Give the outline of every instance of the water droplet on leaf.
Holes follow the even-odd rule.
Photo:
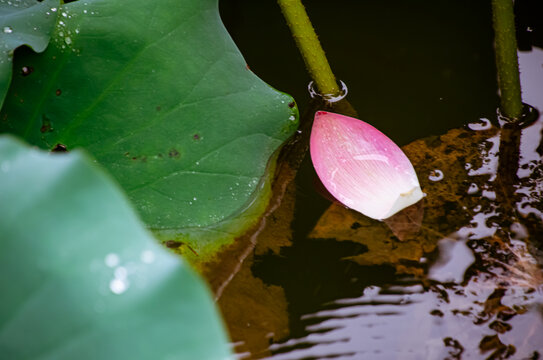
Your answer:
[[[32,67],[28,66],[23,66],[25,67],[22,67],[21,71],[21,75],[23,76],[27,76],[32,73],[34,69]]]

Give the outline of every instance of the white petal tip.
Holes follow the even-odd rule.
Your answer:
[[[421,189],[419,185],[407,192],[399,194],[396,200],[386,214],[378,220],[386,219],[421,200],[425,196]]]

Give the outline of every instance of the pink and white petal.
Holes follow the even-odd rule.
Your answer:
[[[384,219],[419,201],[423,196],[415,171],[410,161],[400,148],[391,140],[372,126],[360,120],[353,118],[329,112],[320,111],[316,113],[310,140],[310,152],[314,167],[320,179],[329,192],[343,204],[368,216],[375,219]]]

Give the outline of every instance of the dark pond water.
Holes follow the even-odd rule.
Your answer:
[[[338,205],[323,196],[308,157],[293,167],[294,181],[286,181],[276,205],[267,215],[265,224],[251,236],[255,247],[218,299],[240,359],[536,359],[543,357],[543,162],[542,121],[537,112],[543,110],[543,49],[519,52],[524,102],[531,105],[533,124],[524,128],[499,128],[496,110],[498,103],[489,1],[399,1],[375,2],[350,0],[332,1],[306,1],[306,6],[335,73],[349,88],[348,99],[362,120],[371,123],[401,146],[414,164],[425,194],[423,214],[422,224],[413,231],[404,229],[415,222],[410,214],[386,223],[373,221]],[[307,93],[308,75],[275,1],[221,0],[221,15],[252,70],[271,85],[294,96],[302,113],[314,114],[315,108]]]

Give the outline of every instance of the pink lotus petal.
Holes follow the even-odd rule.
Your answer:
[[[315,116],[310,141],[310,152],[314,167],[320,179],[329,192],[344,205],[374,219],[384,219],[419,201],[423,196],[415,171],[410,161],[400,148],[391,140],[372,126],[358,119],[323,111],[318,111]]]

